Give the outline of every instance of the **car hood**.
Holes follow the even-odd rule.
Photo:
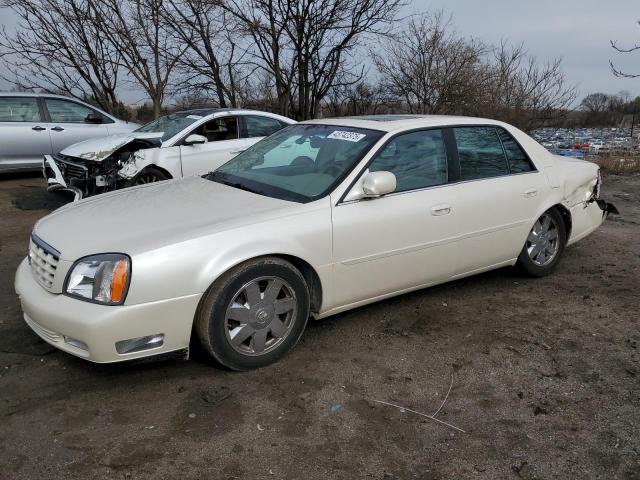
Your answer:
[[[162,132],[128,132],[130,133],[117,134],[108,136],[89,139],[72,145],[67,147],[60,152],[62,155],[79,158],[86,160],[95,161],[99,162],[107,158],[114,152],[135,140],[149,140],[151,146],[160,146],[161,142]]]
[[[173,180],[135,187],[88,198],[62,207],[39,221],[34,228],[34,233],[61,253],[61,259],[71,261],[87,255],[107,252],[135,254],[247,224],[294,213],[302,204],[266,197],[198,177],[182,180]]]

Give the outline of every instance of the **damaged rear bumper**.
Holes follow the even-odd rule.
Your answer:
[[[45,155],[44,157],[42,169],[43,175],[47,182],[47,187],[48,191],[67,191],[73,193],[75,202],[79,200],[83,197],[83,190],[74,185],[72,185],[70,180],[66,180],[60,168],[65,168],[65,162],[59,160],[58,163],[49,155]],[[74,165],[74,168],[83,168],[78,165]],[[86,183],[86,176],[84,180]]]
[[[601,199],[595,199],[595,201],[600,209],[603,211],[603,217],[606,218],[609,214],[613,214],[618,215],[619,213],[618,209],[612,204],[605,201]]]

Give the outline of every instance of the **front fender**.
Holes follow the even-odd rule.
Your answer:
[[[284,255],[296,257],[310,264],[315,270],[322,284],[323,292],[330,292],[331,272],[331,219],[328,198],[319,207],[312,210],[203,235],[187,240],[136,254],[132,256],[132,278],[127,303],[133,304],[204,293],[221,275],[238,264],[253,258],[271,255]]]

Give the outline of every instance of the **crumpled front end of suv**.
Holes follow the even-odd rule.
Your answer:
[[[119,174],[130,164],[135,160],[135,156],[145,149],[160,147],[161,143],[158,138],[137,138],[133,136],[129,136],[98,149],[93,145],[85,151],[79,148],[82,144],[77,144],[53,155],[45,155],[43,163],[43,174],[47,182],[48,191],[57,191],[61,190],[72,192],[75,200],[118,189],[126,185],[131,176]]]

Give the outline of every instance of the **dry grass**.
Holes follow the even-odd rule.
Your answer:
[[[621,152],[608,152],[597,155],[589,155],[588,160],[592,161],[600,166],[603,172],[614,174],[636,174],[640,173],[640,153],[620,151]]]

